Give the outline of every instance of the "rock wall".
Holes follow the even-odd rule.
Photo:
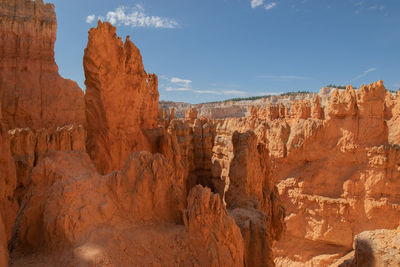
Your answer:
[[[193,265],[208,266],[219,266],[225,264],[242,267],[243,255],[243,242],[239,229],[227,212],[218,196],[200,186],[193,188],[188,197],[186,210],[181,209],[182,189],[183,183],[174,176],[172,167],[162,155],[145,152],[137,152],[131,155],[122,170],[106,176],[99,175],[87,155],[81,152],[55,152],[52,156],[45,159],[33,170],[30,191],[24,198],[22,208],[16,223],[19,229],[15,241],[11,266],[40,266],[46,265],[81,266],[103,265],[124,266],[145,266],[151,264],[189,266]],[[38,260],[33,264],[27,265],[34,256]]]
[[[8,129],[27,127],[35,129],[73,124],[77,125],[85,123],[83,92],[75,82],[61,77],[58,73],[58,68],[54,59],[54,48],[57,26],[56,16],[53,4],[44,4],[42,0],[33,1],[21,0],[0,0],[0,93],[2,104],[3,121]]]
[[[0,103],[0,266],[7,266],[8,262],[8,245],[7,245],[11,238],[12,227],[18,210],[18,204],[14,195],[14,191],[17,185],[17,180],[15,166],[11,156],[10,145],[8,134],[4,125],[2,122],[1,105]]]
[[[30,176],[33,168],[40,163],[42,159],[46,157],[48,152],[55,151],[86,151],[85,146],[85,142],[86,132],[82,126],[77,126],[70,125],[62,127],[51,128],[36,130],[32,130],[28,128],[21,129],[21,128],[11,130],[8,132],[10,141],[10,150],[15,163],[17,175],[17,187],[14,194],[18,201],[21,202],[21,200],[31,182]]]
[[[385,119],[385,99],[386,91],[381,81],[355,90],[349,87],[344,91],[334,91],[328,106],[328,117],[321,126],[310,129],[310,133],[301,142],[297,149],[290,151],[286,157],[278,160],[273,174],[278,180],[278,189],[287,211],[286,223],[287,232],[275,248],[277,257],[275,261],[278,266],[328,265],[351,250],[353,237],[362,231],[381,228],[392,229],[398,227],[400,220],[400,209],[398,191],[400,187],[400,173],[397,166],[400,162],[398,146],[388,144],[388,130]],[[291,132],[297,129],[291,128]]]
[[[147,74],[144,69],[140,52],[136,46],[130,41],[128,36],[125,43],[116,35],[116,28],[107,22],[103,23],[99,21],[97,28],[92,28],[89,32],[89,38],[83,61],[86,79],[86,92],[85,96],[88,140],[87,138],[87,149],[98,170],[104,174],[114,170],[121,169],[126,159],[132,151],[144,150],[151,151],[151,146],[144,130],[156,128],[158,117],[158,83],[157,76],[153,74]]]
[[[217,126],[217,134],[213,148],[212,165],[212,179],[213,185],[217,193],[221,195],[225,202],[229,211],[241,229],[245,244],[245,266],[273,266],[272,246],[274,241],[279,239],[283,231],[284,227],[283,221],[284,217],[284,210],[280,201],[274,181],[270,175],[270,162],[267,150],[263,144],[258,143],[256,135],[251,131],[241,133],[237,131],[232,132],[223,125]]]

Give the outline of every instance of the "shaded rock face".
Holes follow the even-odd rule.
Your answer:
[[[31,182],[31,172],[34,167],[39,164],[42,159],[46,157],[48,152],[55,151],[86,151],[85,144],[85,140],[86,134],[84,128],[81,126],[68,125],[63,127],[51,128],[36,130],[32,130],[28,128],[21,129],[21,128],[11,130],[8,132],[9,136],[11,153],[15,163],[18,180],[17,188],[14,194],[18,201],[21,202],[21,200]]]
[[[62,78],[58,73],[58,68],[54,59],[54,45],[56,38],[57,23],[53,4],[44,4],[42,0],[33,1],[19,0],[0,0],[0,93],[2,105],[3,121],[8,129],[27,127],[34,129],[66,125],[71,124],[79,125],[85,123],[83,92],[75,82]]]
[[[269,167],[270,162],[267,150],[264,145],[258,143],[256,135],[251,131],[240,133],[236,131],[232,133],[226,128],[220,126],[216,128],[218,134],[215,139],[215,146],[213,147],[212,166],[212,180],[215,189],[223,198],[230,213],[234,218],[241,230],[245,246],[245,254],[244,261],[246,266],[273,266],[272,246],[274,241],[279,239],[284,228],[283,220],[284,218],[284,211],[277,192],[273,179],[269,176],[270,172]]]
[[[126,159],[132,151],[144,150],[151,151],[151,145],[143,130],[153,129],[157,126],[158,112],[158,83],[157,76],[153,74],[147,74],[144,69],[140,52],[127,36],[125,44],[117,35],[115,27],[108,23],[99,22],[98,26],[89,31],[89,38],[83,61],[86,79],[86,93],[85,97],[88,139],[87,137],[87,149],[98,170],[104,174],[114,170],[121,169]]]
[[[187,187],[188,191],[194,186],[198,184],[209,187],[215,192],[213,184],[211,180],[211,173],[212,165],[211,161],[213,144],[216,133],[214,124],[210,123],[206,120],[201,120],[197,119],[191,124],[192,118],[184,121],[180,120],[172,120],[167,129],[176,136],[181,158],[181,162],[185,171],[185,175],[187,178]]]
[[[22,208],[16,223],[19,229],[15,234],[11,266],[21,266],[30,262],[33,257],[37,259],[31,266],[55,265],[72,266],[90,266],[94,264],[118,266],[144,266],[151,264],[190,266],[194,265],[207,266],[220,266],[226,264],[242,267],[243,255],[243,243],[239,228],[228,214],[218,196],[200,186],[194,187],[189,194],[186,209],[182,209],[183,182],[175,177],[171,166],[163,156],[146,152],[136,152],[129,157],[124,168],[120,171],[104,176],[99,175],[87,155],[81,152],[56,152],[42,161],[32,172],[32,184],[23,201]]]
[[[0,113],[0,266],[7,266],[8,262],[8,249],[7,245],[11,237],[11,231],[18,209],[18,204],[15,198],[14,193],[17,183],[15,166],[11,156],[10,145],[8,134],[2,122],[1,110]]]

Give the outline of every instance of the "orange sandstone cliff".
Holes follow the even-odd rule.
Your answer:
[[[98,26],[90,30],[88,42],[83,61],[86,79],[86,92],[85,96],[88,138],[87,143],[88,152],[100,172],[104,174],[112,170],[121,169],[127,157],[132,151],[143,150],[151,151],[151,147],[145,131],[156,127],[158,116],[158,83],[157,76],[153,74],[146,74],[139,49],[127,37],[125,43],[116,34],[116,28],[108,23],[103,23],[99,21]]]
[[[42,0],[33,1],[21,0],[0,0],[0,92],[2,105],[3,121],[8,129],[25,127],[29,127],[34,129],[73,124],[77,125],[85,123],[83,93],[76,82],[61,77],[58,73],[58,68],[54,59],[54,45],[56,40],[57,22],[53,4],[44,4]]]
[[[14,163],[11,156],[9,139],[8,134],[4,125],[2,122],[1,109],[0,112],[0,266],[7,266],[8,260],[8,243],[11,238],[11,231],[18,209],[18,205],[14,194],[17,184],[16,172]]]

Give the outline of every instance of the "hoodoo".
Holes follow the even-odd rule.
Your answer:
[[[89,30],[89,38],[83,61],[86,79],[86,92],[85,96],[88,138],[87,143],[88,151],[98,170],[103,174],[122,168],[125,161],[131,152],[141,150],[151,151],[151,146],[145,132],[156,127],[158,116],[158,82],[156,74],[147,74],[144,69],[139,49],[127,37],[125,43],[116,34],[116,28],[110,24],[98,21],[98,27]]]

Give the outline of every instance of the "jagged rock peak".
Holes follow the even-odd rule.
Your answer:
[[[150,151],[150,145],[143,131],[156,128],[158,120],[158,80],[156,74],[147,74],[143,66],[142,57],[138,48],[127,37],[125,43],[116,35],[116,28],[109,23],[99,21],[97,27],[90,30],[87,47],[85,50],[83,62],[86,79],[86,93],[85,97],[88,138],[87,145],[87,150],[101,173],[106,173],[111,170],[121,169],[129,153],[139,150]]]

